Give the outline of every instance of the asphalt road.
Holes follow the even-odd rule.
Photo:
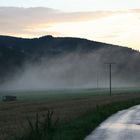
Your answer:
[[[96,129],[88,136],[84,139],[87,140],[140,140],[140,105],[139,105],[132,107],[126,110],[120,111],[107,119],[105,122],[101,123],[101,125]]]

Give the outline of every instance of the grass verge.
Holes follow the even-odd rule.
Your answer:
[[[97,105],[95,109],[88,111],[87,113],[80,117],[70,122],[66,123],[62,125],[60,131],[56,137],[54,137],[54,140],[82,140],[92,131],[102,122],[110,116],[120,110],[123,110],[128,108],[132,106],[140,104],[140,99],[132,99],[134,100],[122,101],[111,103],[104,105]]]
[[[123,110],[128,108],[132,106],[140,104],[140,98],[138,99],[130,99],[126,101],[122,101],[114,102],[104,105],[97,105],[94,109],[90,110],[83,115],[69,122],[59,122],[59,125],[56,132],[55,132],[51,138],[51,140],[82,140],[102,122],[110,116],[120,110]],[[42,137],[39,137],[35,140],[50,140],[49,138],[45,136],[40,136]],[[49,122],[45,122],[47,127],[47,123],[50,123],[50,120],[53,121],[51,118],[47,121]],[[37,135],[38,131],[34,131],[34,134],[32,135]],[[48,129],[46,133],[49,134],[49,133],[51,134],[50,130]],[[34,129],[31,127],[31,131],[32,133]],[[37,116],[37,118],[36,122],[39,121]],[[34,124],[29,123],[30,125],[31,126]],[[23,139],[26,140],[27,136]],[[36,124],[34,125],[38,127],[38,125]],[[51,122],[52,124],[54,123],[52,122]],[[43,127],[45,127],[44,125]],[[42,129],[41,127],[40,129]],[[20,140],[19,138],[18,140]]]

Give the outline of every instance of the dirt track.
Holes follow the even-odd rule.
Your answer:
[[[94,108],[98,103],[98,105],[102,104],[106,104],[110,102],[124,100],[135,98],[140,98],[140,94],[131,94],[125,95],[127,94],[123,95],[115,95],[111,97],[107,96],[96,96],[84,98],[77,98],[58,100],[43,101],[41,102],[37,101],[29,102],[20,102],[20,101],[8,103],[0,103],[0,140],[7,140],[8,138],[12,138],[13,135],[14,137],[17,133],[19,134],[25,131],[27,121],[27,117],[31,119],[33,119],[34,118],[36,113],[38,112],[41,116],[41,114],[45,114],[48,108],[51,109],[53,109],[55,113],[55,117],[58,117],[63,120],[70,120],[79,116],[82,114],[83,114],[88,110]]]

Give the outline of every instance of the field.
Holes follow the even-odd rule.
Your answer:
[[[140,89],[138,88],[124,88],[120,89],[113,89],[113,93],[111,97],[110,98],[108,89],[87,89],[65,90],[61,90],[39,91],[1,91],[1,96],[6,95],[15,95],[18,97],[18,101],[14,102],[0,102],[0,139],[5,140],[9,140],[13,139],[17,135],[23,135],[27,130],[27,119],[28,117],[31,121],[32,120],[36,117],[35,116],[37,112],[41,116],[46,113],[48,109],[50,109],[54,110],[55,114],[55,118],[59,117],[61,121],[62,120],[68,122],[77,118],[89,111],[93,109],[98,105],[102,105],[110,103],[117,101],[124,101],[126,100],[140,98]]]
[[[109,94],[109,89],[105,88],[96,88],[92,89],[67,89],[49,90],[35,90],[17,91],[16,90],[10,91],[0,91],[0,95],[1,97],[5,95],[12,95],[17,96],[19,101],[47,101],[57,99],[55,100],[69,99],[84,98],[95,96],[108,96]],[[134,88],[113,88],[112,91],[112,95],[117,95],[136,93],[140,93],[140,88],[136,87]]]

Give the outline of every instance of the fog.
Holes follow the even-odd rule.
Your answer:
[[[115,62],[115,63],[112,67],[112,87],[125,87],[138,86],[138,81],[137,83],[134,77],[132,80],[128,79],[128,74],[125,75],[124,72],[126,69],[123,68],[121,69],[117,67],[125,62],[125,57],[123,58],[121,54],[118,53],[118,55],[114,57],[112,53],[109,54],[107,50],[102,49],[100,50],[88,53],[76,53],[78,52],[66,54],[56,56],[52,58],[43,57],[43,55],[37,62],[27,61],[26,61],[22,67],[15,72],[12,76],[8,78],[6,82],[1,85],[0,89],[3,90],[37,90],[60,89],[70,89],[93,88],[102,88],[109,87],[109,68],[107,64],[105,63],[110,62]],[[130,78],[134,76],[129,75],[129,79]],[[129,66],[127,65],[126,64],[125,68]],[[115,51],[113,50],[114,54],[116,53]]]

